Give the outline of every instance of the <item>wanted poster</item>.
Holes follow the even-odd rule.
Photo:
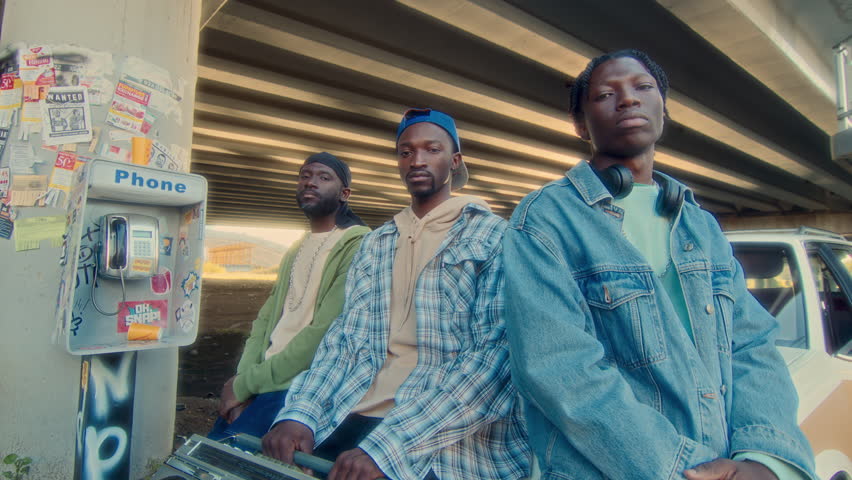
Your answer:
[[[134,86],[123,79],[117,84],[112,102],[107,116],[106,123],[122,129],[140,133],[143,133],[143,125],[148,105],[150,101],[151,95],[148,91]]]
[[[65,87],[53,87],[47,92],[46,97],[41,103],[43,144],[49,146],[73,143],[90,142],[93,136],[92,125],[87,88],[82,86],[67,86]]]
[[[175,159],[175,157],[167,146],[155,140],[152,143],[151,156],[150,154],[149,165],[154,166],[158,168],[176,171],[178,171],[179,166]]]

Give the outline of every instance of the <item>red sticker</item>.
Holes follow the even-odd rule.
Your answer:
[[[152,277],[151,278],[151,288],[153,293],[162,295],[171,292],[171,273],[167,268],[164,272],[160,273]]]
[[[119,302],[119,309],[117,327],[118,333],[126,333],[131,323],[136,323],[166,327],[168,323],[168,300],[147,300],[145,301],[137,301]]]

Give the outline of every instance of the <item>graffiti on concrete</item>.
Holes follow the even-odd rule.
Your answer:
[[[91,480],[124,479],[129,478],[130,445],[135,387],[136,351],[86,356],[82,360],[80,400],[77,418],[77,440],[75,474],[75,480]]]

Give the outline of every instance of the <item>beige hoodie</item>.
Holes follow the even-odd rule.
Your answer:
[[[395,393],[417,365],[417,317],[414,305],[414,295],[417,279],[428,262],[432,260],[451,227],[460,216],[464,207],[472,203],[488,207],[486,201],[474,196],[458,196],[446,200],[421,218],[417,218],[409,206],[393,217],[399,233],[393,267],[392,290],[388,348],[386,360],[365,396],[352,412],[363,415],[383,418],[393,406]]]

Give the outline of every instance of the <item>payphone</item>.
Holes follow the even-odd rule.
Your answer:
[[[205,178],[196,175],[103,160],[95,160],[87,164],[69,197],[68,228],[57,312],[57,325],[70,353],[79,355],[182,346],[193,342],[197,333],[200,310],[200,292],[204,250],[203,241],[207,186]]]
[[[103,277],[114,278],[121,278],[128,280],[151,277],[157,274],[158,266],[158,219],[147,215],[126,213],[122,214],[113,213],[101,216],[100,227],[101,240],[98,247],[98,274]]]

